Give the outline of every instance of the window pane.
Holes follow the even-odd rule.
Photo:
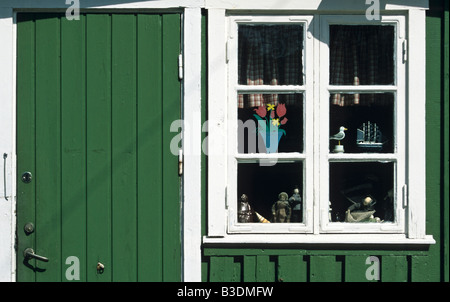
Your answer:
[[[394,85],[394,26],[380,25],[330,25],[330,84],[335,85]]]
[[[271,222],[303,222],[303,162],[295,163],[279,163],[268,166],[264,166],[257,163],[238,163],[238,222],[253,222],[260,223],[263,219],[257,217],[259,215]],[[252,211],[251,215],[247,215],[249,207],[245,204],[241,204],[243,193],[247,198]]]
[[[347,94],[332,94],[330,98],[330,152],[361,153],[375,152],[384,153],[393,153],[395,144],[394,129],[394,93]],[[346,136],[342,139],[342,131],[341,127],[347,128],[343,132]]]
[[[394,183],[394,162],[385,163],[377,162],[354,162],[350,163],[336,162],[331,162],[330,167],[329,183],[330,189],[330,219],[334,222],[394,222],[394,201],[393,192],[395,192]]]
[[[303,101],[303,94],[239,94],[239,104],[246,104],[238,107],[238,153],[265,153],[288,152],[303,152],[303,122],[304,118]]]
[[[238,34],[238,83],[244,85],[303,85],[303,25],[239,25]]]

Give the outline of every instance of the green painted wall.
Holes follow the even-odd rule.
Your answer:
[[[449,132],[448,115],[449,109],[448,76],[448,1],[440,0],[430,0],[430,9],[427,13],[426,24],[427,43],[426,47],[427,55],[426,92],[427,136],[426,182],[427,190],[427,234],[432,234],[437,243],[424,250],[405,250],[400,247],[394,249],[373,246],[369,247],[356,247],[350,250],[336,249],[331,246],[320,248],[266,248],[262,246],[257,248],[203,248],[202,280],[214,282],[231,281],[308,281],[312,282],[319,281],[356,281],[361,282],[366,281],[366,271],[374,263],[366,264],[367,257],[376,256],[380,264],[380,282],[427,281],[449,281],[449,265],[448,234],[449,226],[448,163],[448,138]],[[203,96],[203,109],[207,109],[206,91],[204,87]],[[207,205],[205,193],[203,199],[203,210]],[[207,187],[206,175],[204,174],[203,187]],[[206,234],[206,219],[204,225],[203,234]],[[207,38],[203,37],[204,46]],[[208,72],[204,69],[204,75]]]

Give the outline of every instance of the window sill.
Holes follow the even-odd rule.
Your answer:
[[[391,246],[406,245],[430,245],[436,243],[432,235],[426,235],[424,238],[416,239],[407,238],[404,234],[324,234],[317,235],[311,234],[279,234],[275,235],[259,234],[241,234],[237,235],[227,235],[223,237],[215,237],[203,236],[203,244],[208,245],[248,244],[251,245],[257,244],[268,245],[328,245],[357,245],[361,244],[368,245],[387,245]]]

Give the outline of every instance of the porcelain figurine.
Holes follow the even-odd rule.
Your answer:
[[[290,206],[292,211],[292,222],[301,222],[303,217],[302,216],[302,200],[300,194],[300,190],[296,187],[293,192],[293,194],[289,199]]]
[[[346,213],[346,217],[345,222],[381,222],[380,218],[374,216],[375,211],[374,206],[377,202],[370,196],[366,196],[359,202],[355,202],[347,209]]]
[[[247,194],[242,194],[240,198],[238,209],[238,222],[242,223],[246,223],[253,222],[253,210],[249,203]]]
[[[291,214],[291,208],[289,204],[288,198],[288,194],[284,192],[281,192],[278,196],[278,201],[273,204],[272,209],[273,221],[275,222],[279,222],[283,223],[290,222]]]
[[[343,153],[344,151],[344,147],[345,146],[341,145],[341,139],[342,141],[345,137],[345,132],[343,131],[349,130],[343,126],[341,126],[338,133],[334,134],[335,135],[330,136],[330,140],[336,140],[338,141],[338,145],[335,145],[335,147],[333,151],[335,153]]]

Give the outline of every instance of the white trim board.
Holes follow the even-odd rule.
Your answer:
[[[344,1],[328,0],[285,0],[281,1],[265,0],[249,0],[245,1],[239,0],[205,0],[205,6],[207,9],[212,8],[217,8],[239,10],[245,10],[249,9],[258,10],[305,10],[314,11],[318,10],[329,11],[348,11],[348,12],[365,10],[373,4],[366,4],[366,1],[360,0],[348,0]],[[403,10],[413,8],[428,9],[428,0],[410,0],[398,1],[380,0],[380,10]]]
[[[197,218],[201,212],[201,134],[201,63],[202,59],[201,42],[201,23],[202,18],[200,8],[186,8],[184,13],[183,44],[184,61],[183,92],[183,108],[185,126],[183,131],[184,164],[183,171],[183,217],[182,221],[183,225],[183,253],[182,257],[183,269],[183,281],[192,282],[201,281],[201,219]]]
[[[432,236],[426,236],[420,239],[411,239],[402,234],[387,234],[389,235],[381,234],[366,236],[362,236],[355,234],[328,234],[316,235],[312,234],[298,235],[285,234],[269,235],[264,235],[247,234],[243,235],[235,235],[225,236],[224,238],[204,237],[203,242],[207,245],[224,245],[228,244],[241,245],[257,244],[281,246],[282,245],[294,246],[296,245],[323,244],[338,245],[342,244],[349,245],[367,244],[384,245],[408,245],[412,244],[417,245],[427,245],[436,243]]]
[[[0,83],[0,171],[0,261],[0,281],[15,281],[15,253],[14,249],[15,229],[15,147],[15,44],[15,27],[13,10],[10,8],[0,8],[0,46]],[[3,158],[6,153],[6,161]]]
[[[87,8],[118,9],[139,9],[152,8],[159,9],[174,8],[195,7],[199,8],[204,6],[204,0],[169,0],[153,1],[155,0],[141,1],[115,0],[80,0],[76,1],[72,0],[42,0],[38,1],[32,0],[2,0],[1,7],[11,7],[15,9],[66,9],[73,5],[77,1],[81,9]]]

